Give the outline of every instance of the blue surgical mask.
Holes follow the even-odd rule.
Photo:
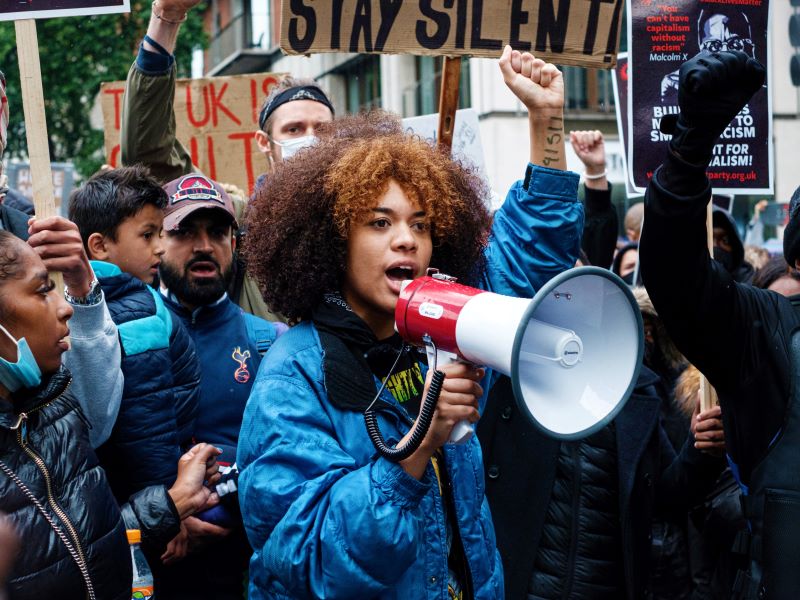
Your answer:
[[[38,386],[41,382],[41,371],[31,350],[25,338],[17,340],[0,324],[0,329],[7,336],[14,341],[17,349],[17,362],[12,362],[0,357],[0,383],[10,391],[14,392],[21,388],[30,388]]]
[[[281,152],[282,160],[287,160],[303,149],[310,147],[316,144],[319,139],[313,135],[307,135],[300,137],[294,138],[282,141],[277,141],[273,140],[271,141],[281,147]]]

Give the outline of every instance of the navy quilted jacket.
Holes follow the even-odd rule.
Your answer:
[[[180,321],[172,317],[158,293],[112,264],[94,261],[92,265],[103,289],[111,316],[118,328],[122,350],[122,368],[125,382],[119,415],[110,438],[97,452],[107,473],[113,492],[120,503],[125,502],[130,495],[150,485],[162,484],[170,487],[177,476],[177,463],[183,451],[191,446],[198,403],[200,375],[193,343]]]

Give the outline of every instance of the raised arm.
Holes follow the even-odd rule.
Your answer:
[[[570,140],[572,148],[584,166],[584,205],[586,213],[586,221],[582,237],[582,247],[591,264],[605,268],[611,268],[618,234],[618,219],[616,210],[611,201],[611,187],[606,176],[606,157],[603,134],[598,130],[592,131],[570,131]]]
[[[764,68],[741,52],[697,55],[681,67],[679,97],[681,113],[676,122],[667,125],[673,135],[665,162],[655,173],[647,189],[644,225],[640,245],[640,264],[644,283],[653,302],[676,345],[715,385],[733,385],[730,366],[736,364],[739,377],[747,378],[748,352],[754,335],[764,335],[776,317],[763,309],[757,290],[735,284],[725,270],[710,258],[707,247],[706,210],[711,194],[709,181],[705,174],[716,139],[764,81]]]
[[[28,242],[42,259],[48,270],[62,272],[68,300],[75,311],[69,323],[71,347],[63,356],[63,362],[73,375],[73,390],[91,426],[89,433],[92,445],[95,449],[108,439],[115,423],[120,407],[124,382],[121,366],[121,351],[117,329],[111,318],[103,296],[85,252],[77,226],[63,217],[30,220]]]
[[[529,298],[549,279],[574,265],[578,257],[583,220],[583,208],[577,201],[578,176],[566,170],[565,144],[563,122],[564,87],[562,74],[556,67],[526,53],[520,53],[507,46],[500,60],[500,68],[507,86],[527,108],[530,134],[530,161],[525,178],[512,186],[501,209],[496,213],[486,254],[488,267],[484,287],[495,292]]]
[[[192,165],[191,156],[183,145],[176,139],[176,123],[173,105],[174,101],[176,72],[175,59],[173,55],[181,23],[186,19],[187,12],[200,0],[157,0],[153,5],[147,33],[140,47],[139,53],[128,74],[123,102],[121,129],[121,160],[123,165],[142,164],[148,166],[155,177],[166,182],[198,169]]]

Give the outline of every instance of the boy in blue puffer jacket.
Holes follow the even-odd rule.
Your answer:
[[[176,480],[178,459],[191,444],[198,404],[200,373],[193,342],[180,321],[173,318],[157,291],[152,288],[163,251],[162,234],[163,210],[167,202],[166,192],[144,167],[119,168],[94,176],[70,197],[69,218],[76,223],[118,330],[123,354],[124,391],[119,414],[110,439],[96,451],[115,495],[121,505],[132,494],[148,486],[161,484],[169,486]],[[180,558],[185,550],[180,534],[166,549],[149,543],[145,535],[142,542],[157,578],[161,560],[168,562]],[[175,506],[161,506],[154,510],[175,511]]]

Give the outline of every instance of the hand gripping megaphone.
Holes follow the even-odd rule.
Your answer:
[[[454,279],[431,270],[428,276],[404,283],[395,310],[396,329],[407,342],[428,349],[429,364],[460,360],[489,367],[511,378],[515,398],[521,412],[548,435],[565,440],[582,438],[604,427],[619,413],[630,394],[638,376],[643,354],[643,326],[639,307],[628,286],[610,271],[595,267],[579,267],[564,272],[553,278],[531,299],[508,297],[458,284]],[[465,421],[456,425],[449,441],[463,443],[472,435],[472,425]]]

